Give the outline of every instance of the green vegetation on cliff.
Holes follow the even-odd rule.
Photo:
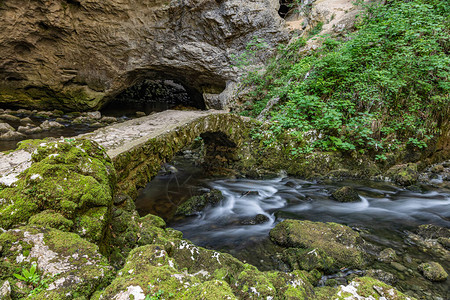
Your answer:
[[[422,149],[433,143],[449,113],[450,71],[450,1],[415,0],[411,1],[392,1],[385,5],[376,4],[366,5],[363,15],[356,22],[357,31],[340,40],[322,36],[322,45],[315,51],[305,51],[305,40],[300,38],[279,50],[277,57],[266,67],[265,73],[251,72],[246,79],[246,83],[254,86],[243,115],[258,116],[270,100],[277,102],[265,115],[272,117],[270,131],[274,139],[285,130],[297,140],[299,146],[292,154],[320,149],[325,150],[358,150],[363,153],[368,151],[378,159],[385,159],[384,153],[407,147]],[[256,137],[262,133],[255,132]]]

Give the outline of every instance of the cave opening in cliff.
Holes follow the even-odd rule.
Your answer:
[[[143,112],[147,114],[154,112],[159,112],[170,109],[205,109],[205,105],[202,94],[196,90],[173,80],[160,79],[156,80],[150,79],[144,79],[127,88],[110,100],[106,106],[101,111],[110,115],[132,115],[138,112]]]
[[[293,0],[280,0],[279,3],[280,3],[280,7],[278,11],[279,16],[284,19],[285,19],[292,10],[294,6]]]

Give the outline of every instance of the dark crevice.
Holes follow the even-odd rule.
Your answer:
[[[287,16],[291,11],[293,7],[293,1],[291,0],[280,0],[280,7],[278,11],[279,16],[284,19],[287,17]]]
[[[142,111],[148,114],[152,112],[158,112],[174,108],[201,109],[205,109],[205,106],[202,94],[195,89],[182,84],[176,81],[170,80],[154,80],[146,79],[138,82],[123,91],[110,100],[108,104],[103,109],[103,111]]]

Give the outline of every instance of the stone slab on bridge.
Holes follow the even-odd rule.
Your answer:
[[[146,142],[163,134],[184,126],[203,117],[215,114],[227,114],[227,112],[219,110],[197,111],[166,110],[165,111],[134,119],[97,129],[95,131],[77,136],[77,138],[86,138],[95,141],[105,148],[108,154],[113,160],[122,153],[129,151],[134,147],[138,147]]]

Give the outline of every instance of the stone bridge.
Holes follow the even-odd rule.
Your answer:
[[[138,188],[143,187],[158,173],[163,163],[170,161],[175,154],[194,141],[197,137],[202,137],[205,145],[205,166],[215,171],[227,170],[230,163],[239,159],[239,151],[234,151],[240,149],[248,136],[249,129],[253,126],[251,120],[230,114],[224,111],[211,110],[205,111],[185,111],[167,110],[162,112],[97,129],[93,132],[77,136],[79,138],[94,140],[104,147],[114,164],[118,177],[118,191],[123,192],[132,197],[136,197]],[[0,153],[0,186],[11,186],[20,178],[19,174],[31,166],[33,149],[21,149],[11,152]]]
[[[226,168],[229,162],[237,159],[235,150],[241,146],[249,129],[250,121],[244,118],[221,111],[214,110],[204,111],[182,111],[169,110],[101,128],[91,133],[85,134],[77,137],[94,140],[104,147],[114,163],[118,176],[118,188],[132,197],[137,196],[137,189],[145,186],[148,181],[157,174],[164,162],[170,161],[175,154],[199,137],[203,138],[205,145],[206,164],[218,168]]]

